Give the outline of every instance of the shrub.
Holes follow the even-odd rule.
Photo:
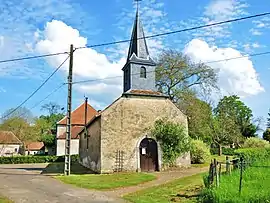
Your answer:
[[[258,138],[254,137],[250,137],[252,138],[247,138],[244,143],[243,146],[243,148],[261,148],[270,147],[270,145],[268,141]]]
[[[0,157],[0,164],[16,164],[33,163],[43,163],[60,162],[64,162],[64,156],[11,156],[9,157]],[[76,162],[78,159],[78,155],[72,155],[71,157],[71,161],[74,162]]]
[[[246,162],[251,163],[258,162],[258,161],[260,162],[265,160],[269,160],[270,158],[270,148],[247,148],[245,149],[239,149],[235,151],[235,155],[240,158],[243,158]]]
[[[222,154],[224,155],[233,156],[235,151],[235,149],[233,148],[228,148],[222,147]],[[211,148],[210,150],[211,154],[215,155],[218,154],[219,150],[218,148]]]
[[[194,164],[200,164],[205,163],[208,159],[209,161],[210,155],[210,150],[206,144],[203,141],[199,140],[191,140],[191,147],[190,151],[191,157],[191,162]]]
[[[190,139],[187,133],[185,128],[183,126],[165,119],[161,119],[156,121],[153,129],[152,130],[152,134],[161,144],[161,148],[163,153],[163,157],[164,163],[170,165],[170,166],[174,165],[177,158],[181,155],[189,151],[190,149]]]

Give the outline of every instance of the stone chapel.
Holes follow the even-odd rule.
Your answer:
[[[92,118],[88,123],[86,127],[87,131],[83,130],[79,133],[79,149],[80,163],[84,166],[98,173],[111,173],[117,171],[158,171],[162,170],[162,151],[158,142],[151,135],[149,129],[154,126],[156,120],[165,117],[173,121],[183,125],[188,133],[188,125],[187,118],[172,102],[167,96],[157,92],[155,84],[155,71],[156,65],[150,56],[146,41],[144,34],[143,26],[140,20],[138,10],[137,10],[132,33],[127,59],[126,63],[123,68],[123,94],[111,104]],[[187,153],[177,159],[177,165],[182,166],[186,166],[190,165],[190,155]]]

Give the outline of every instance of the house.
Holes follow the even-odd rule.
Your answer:
[[[156,90],[155,81],[155,71],[156,65],[149,53],[142,25],[137,11],[132,34],[127,60],[123,69],[123,91],[122,95],[106,108],[98,114],[96,114],[86,125],[87,133],[83,129],[79,134],[80,138],[79,151],[80,163],[84,166],[98,173],[112,173],[116,171],[158,171],[162,170],[162,151],[159,143],[155,138],[151,136],[150,130],[154,125],[155,121],[161,118],[167,118],[167,119],[180,124],[185,128],[186,134],[188,134],[188,127],[187,116],[182,113],[172,102],[169,98]],[[190,166],[190,153],[186,153],[177,158],[176,163],[177,166]]]
[[[82,130],[84,125],[85,125],[85,112],[87,112],[86,118],[86,122],[89,122],[98,112],[90,105],[86,102],[83,103],[73,111],[72,110],[71,117],[71,145],[70,154],[73,155],[78,154],[79,148],[79,138],[78,133]],[[67,120],[66,115],[64,118],[60,120],[57,124],[56,141],[56,155],[59,156],[65,155],[65,148],[66,130],[66,126]]]
[[[7,156],[18,155],[19,153],[19,151],[22,145],[22,143],[12,132],[8,131],[0,131],[0,156]]]
[[[45,146],[43,142],[28,142],[27,144],[26,142],[25,149],[25,155],[38,155],[45,154]]]

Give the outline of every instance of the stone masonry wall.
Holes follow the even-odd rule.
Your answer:
[[[80,161],[82,165],[86,167],[91,169],[93,171],[99,173],[101,169],[100,154],[100,134],[101,126],[100,128],[101,121],[100,117],[93,121],[93,122],[87,130],[88,130],[88,136],[89,134],[88,141],[88,150],[87,147],[87,139],[84,134],[84,132],[83,131],[80,135],[80,147],[79,151]]]
[[[150,128],[152,128],[156,120],[160,118],[166,117],[170,120],[180,123],[185,126],[186,131],[188,127],[187,118],[169,99],[153,97],[148,97],[146,98],[141,96],[139,97],[135,97],[129,98],[121,97],[113,104],[102,113],[101,122],[101,173],[109,173],[113,171],[116,163],[116,150],[122,150],[125,152],[123,165],[124,170],[129,171],[135,171],[139,170],[138,165],[139,158],[138,155],[138,143],[144,136],[149,135]],[[184,159],[187,161],[181,162],[180,160],[179,165],[190,164],[190,160]]]

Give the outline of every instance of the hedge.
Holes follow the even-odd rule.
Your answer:
[[[235,151],[235,156],[237,156],[239,158],[243,158],[243,160],[249,163],[253,163],[258,161],[261,162],[265,161],[270,159],[270,148],[245,148],[243,149],[239,149]]]
[[[222,154],[224,155],[233,156],[235,151],[235,149],[233,148],[226,148],[222,147]],[[210,152],[212,155],[218,154],[219,150],[218,148],[212,148],[211,147]]]
[[[28,155],[30,156],[16,156],[4,157],[0,157],[0,164],[16,164],[33,163],[45,163],[60,162],[64,162],[65,158],[64,156],[34,156]],[[75,162],[78,160],[79,156],[77,155],[72,155],[71,157],[71,161],[74,162]]]

